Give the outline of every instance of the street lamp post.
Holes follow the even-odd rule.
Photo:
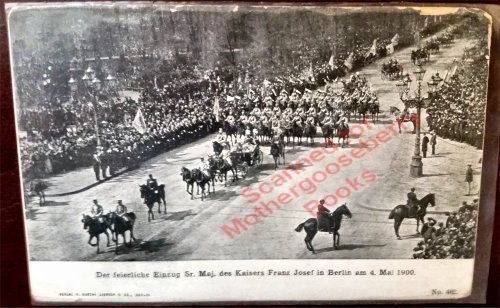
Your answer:
[[[421,92],[422,88],[422,82],[424,75],[426,71],[422,67],[420,63],[414,73],[417,82],[417,86],[416,97],[410,98],[408,94],[412,80],[410,78],[408,73],[404,79],[400,81],[397,85],[401,100],[402,100],[406,107],[414,106],[417,110],[417,117],[414,122],[416,135],[415,137],[414,152],[410,166],[410,176],[414,177],[418,177],[422,176],[423,172],[423,167],[422,158],[420,154],[420,137],[421,115],[421,109],[424,104],[424,99]],[[407,96],[405,99],[405,93]]]
[[[97,114],[97,104],[98,106],[97,97],[97,93],[101,88],[102,82],[97,78],[93,69],[90,66],[85,72],[83,77],[81,79],[84,85],[85,91],[90,98],[93,106],[94,126],[95,134],[97,146],[101,146],[101,142],[99,130],[99,126]],[[74,94],[78,88],[78,83],[76,79],[72,76],[68,82],[71,90]],[[111,85],[116,79],[110,74],[103,80]]]

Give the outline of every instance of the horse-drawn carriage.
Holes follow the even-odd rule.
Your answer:
[[[429,50],[425,47],[421,48],[416,49],[418,50],[412,50],[411,53],[411,60],[414,65],[417,65],[422,63],[423,62],[428,62],[430,59],[430,54]]]
[[[385,63],[385,61],[382,65],[381,70],[381,79],[384,80],[394,80],[402,77],[403,73],[403,67],[400,63],[389,61],[391,62]]]

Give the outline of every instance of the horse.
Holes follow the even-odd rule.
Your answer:
[[[165,185],[158,185],[157,194],[145,185],[139,185],[140,187],[141,198],[143,198],[145,203],[148,208],[148,222],[155,219],[152,209],[155,203],[158,203],[158,213],[161,214],[161,203],[163,200],[164,208],[164,214],[166,214],[166,210],[165,193],[164,189]]]
[[[404,218],[415,218],[417,221],[417,235],[419,232],[419,222],[423,222],[421,223],[424,224],[424,218],[426,214],[426,210],[428,205],[435,206],[435,196],[433,193],[429,193],[424,197],[416,202],[420,207],[415,217],[410,217],[409,209],[407,205],[398,205],[390,212],[389,219],[394,219],[394,229],[398,240],[402,239],[399,234],[399,228]]]
[[[378,121],[378,117],[380,112],[379,104],[375,103],[371,103],[368,105],[368,109],[371,114],[372,122],[374,122]]]
[[[42,206],[45,204],[45,195],[44,191],[48,188],[48,186],[44,181],[40,180],[34,180],[30,182],[30,191],[32,191],[36,193],[39,197],[39,205]]]
[[[340,244],[340,237],[339,230],[341,226],[342,217],[345,216],[351,219],[352,215],[346,204],[343,204],[336,209],[330,216],[330,223],[331,225],[329,229],[333,234],[333,245],[334,249],[338,249]],[[306,245],[307,249],[311,251],[315,254],[316,253],[312,244],[312,240],[313,240],[318,231],[318,218],[311,218],[300,224],[295,228],[295,232],[301,232],[303,228],[306,232],[306,236],[304,240]]]
[[[407,112],[403,112],[405,113],[401,113],[400,116],[396,117],[396,121],[398,125],[399,133],[401,133],[401,126],[404,126],[403,122],[412,122],[413,126],[413,132],[411,133],[415,134],[417,125],[416,123],[417,121],[417,117],[418,117],[416,113],[413,113],[410,115],[409,116]]]
[[[325,143],[325,147],[332,143],[331,141],[333,137],[334,127],[332,124],[326,123],[328,124],[324,124],[321,128]]]
[[[115,253],[117,253],[117,248],[119,244],[119,234],[123,237],[124,244],[126,244],[125,232],[130,230],[130,239],[128,244],[131,245],[132,241],[136,241],[133,232],[133,227],[136,219],[136,215],[132,212],[126,213],[121,216],[114,212],[109,212],[109,222],[112,227],[112,231],[115,235],[113,239],[115,243]]]
[[[346,142],[349,143],[349,126],[347,123],[343,123],[339,125],[338,132],[338,138],[337,143],[340,144],[340,139],[342,139],[342,146],[343,148]]]
[[[389,112],[391,115],[395,115],[400,114],[400,109],[394,106],[390,106],[389,108]]]
[[[210,194],[210,182],[212,181],[213,186],[215,186],[214,183],[215,176],[212,174],[209,176],[203,173],[201,170],[197,169],[193,169],[192,172],[193,177],[194,177],[199,188],[201,188],[201,200],[203,201],[206,196],[205,189],[205,185],[208,185],[208,194]],[[214,190],[214,194],[215,192],[215,188],[213,188]]]
[[[275,170],[278,169],[278,165],[280,164],[280,157],[283,157],[283,164],[285,164],[285,156],[284,145],[284,141],[280,139],[279,143],[273,142],[271,145],[271,147],[270,152],[273,157],[275,164]]]
[[[223,145],[220,143],[214,140],[212,142],[213,150],[216,155],[220,155],[220,153],[221,153],[223,149]]]
[[[429,52],[424,48],[419,48],[419,49],[411,51],[411,60],[414,65],[421,63],[422,59],[424,61],[429,61],[430,59],[430,52]]]
[[[298,141],[298,145],[300,145],[302,141],[303,131],[303,125],[300,125],[296,123],[298,122],[294,122],[292,125],[292,144],[296,143],[295,142],[295,138],[297,137]]]
[[[367,102],[363,102],[359,104],[358,109],[358,113],[360,117],[362,123],[365,123],[366,114],[369,112],[369,103]],[[362,115],[362,119],[361,117]]]
[[[227,175],[228,171],[232,171],[233,177],[232,182],[234,182],[239,179],[238,178],[236,171],[235,173],[235,168],[233,168],[233,164],[229,164],[226,160],[221,158],[217,159],[214,157],[210,156],[208,160],[210,167],[210,169],[214,172],[215,172],[219,171],[220,177],[221,182],[223,177],[224,179],[224,187],[228,186],[227,185]]]
[[[103,233],[107,236],[107,247],[111,246],[110,245],[109,236],[107,229],[110,228],[108,217],[105,215],[101,218],[105,221],[101,222],[100,223],[99,218],[94,218],[88,215],[82,214],[83,217],[81,221],[83,223],[83,227],[86,231],[88,228],[89,237],[88,244],[92,246],[97,246],[97,254],[101,253],[100,252],[99,245],[99,235]],[[96,244],[92,244],[91,241],[95,236],[96,240]]]
[[[194,197],[193,195],[193,191],[194,187],[195,179],[192,174],[192,172],[188,169],[182,166],[180,175],[181,175],[184,182],[186,182],[186,192],[191,195],[191,199],[192,201]],[[189,191],[189,187],[191,187],[191,191]]]
[[[309,143],[309,138],[311,141],[311,145],[315,144],[314,143],[314,137],[316,133],[316,128],[315,124],[306,123],[303,134],[306,138],[306,145],[310,144]]]

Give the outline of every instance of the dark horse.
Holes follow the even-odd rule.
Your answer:
[[[340,139],[342,139],[342,145],[340,146],[344,147],[345,143],[349,143],[349,133],[350,129],[348,124],[347,123],[343,123],[339,125],[338,130],[338,138],[337,143],[341,144],[340,143]]]
[[[316,126],[313,124],[308,123],[306,124],[305,125],[303,134],[306,138],[306,145],[310,144],[309,143],[309,138],[311,141],[311,145],[315,144],[314,143],[314,139],[316,132]]]
[[[270,152],[273,157],[275,164],[275,170],[277,169],[279,164],[280,164],[280,157],[284,158],[283,159],[283,164],[285,164],[285,152],[284,148],[285,148],[284,142],[281,138],[280,141],[278,143],[274,142],[271,145],[271,147]]]
[[[192,172],[192,176],[194,177],[197,184],[200,189],[201,187],[201,200],[203,201],[207,196],[205,192],[205,186],[208,185],[208,194],[210,194],[210,185],[212,181],[213,191],[215,194],[215,189],[214,185],[215,181],[215,176],[213,173],[208,176],[198,169],[193,169]]]
[[[345,216],[351,219],[352,215],[346,204],[339,207],[331,214],[330,221],[330,229],[333,233],[333,246],[336,250],[339,246],[340,240],[339,228],[340,230],[342,217]],[[317,218],[311,218],[296,227],[295,231],[301,232],[303,228],[306,232],[306,236],[304,240],[306,244],[307,249],[315,253],[314,247],[312,245],[312,241],[318,231],[318,222]]]
[[[229,164],[225,159],[217,157],[210,156],[208,160],[210,167],[211,172],[215,173],[219,172],[219,179],[220,181],[224,180],[224,185],[226,188],[227,184],[227,173],[231,170],[233,177],[231,182],[235,182],[238,178],[237,174],[234,167],[233,168],[233,164]]]
[[[82,222],[84,226],[82,227],[86,230],[88,229],[89,236],[88,244],[92,246],[97,246],[97,254],[101,253],[100,252],[99,245],[99,236],[102,232],[106,235],[107,239],[107,247],[110,247],[109,234],[107,230],[110,226],[109,221],[107,216],[103,216],[102,218],[104,221],[100,223],[99,218],[94,218],[87,215],[83,215]],[[96,240],[96,244],[92,244],[91,241],[95,236]]]
[[[112,232],[116,235],[112,238],[115,242],[115,253],[117,253],[117,248],[119,244],[119,236],[122,235],[124,244],[126,244],[125,233],[126,231],[130,231],[130,240],[128,244],[131,245],[132,241],[136,241],[133,232],[133,228],[136,218],[135,212],[124,213],[123,217],[112,211],[109,215],[109,221],[112,228]]]
[[[44,181],[40,180],[34,180],[30,182],[30,191],[32,191],[36,193],[39,197],[39,205],[42,206],[45,204],[45,195],[44,191],[48,188],[48,186]]]
[[[161,206],[162,200],[164,205],[164,214],[166,214],[165,189],[164,191],[165,185],[158,185],[157,192],[151,191],[151,189],[145,185],[140,185],[140,190],[141,196],[144,200],[144,202],[147,206],[149,210],[148,211],[148,222],[155,219],[152,209],[155,203],[158,203],[158,213],[161,214]]]
[[[390,212],[389,219],[394,219],[394,227],[395,233],[398,239],[401,239],[399,232],[399,228],[402,222],[406,218],[415,218],[417,221],[417,233],[419,233],[419,222],[423,222],[421,223],[424,224],[424,218],[426,214],[426,210],[428,205],[435,206],[435,195],[432,193],[430,193],[421,199],[417,203],[420,207],[415,216],[410,216],[409,209],[407,205],[398,205]]]
[[[192,171],[191,171],[185,167],[182,167],[181,170],[181,175],[184,182],[186,182],[186,190],[191,196],[191,200],[193,200],[194,196],[193,194],[194,184],[196,180],[194,176],[193,175]],[[189,187],[191,187],[191,191],[190,192]]]
[[[324,124],[321,128],[325,143],[325,147],[326,147],[330,144],[332,144],[332,140],[334,129],[334,125],[330,124]]]

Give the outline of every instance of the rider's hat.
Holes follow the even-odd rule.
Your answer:
[[[118,203],[122,203],[122,200],[118,200],[117,199]]]
[[[413,187],[412,186],[411,191],[414,191],[416,189]]]
[[[97,202],[99,200],[95,199],[94,198],[93,202]]]
[[[318,202],[323,203],[325,202],[324,199],[322,199]]]

